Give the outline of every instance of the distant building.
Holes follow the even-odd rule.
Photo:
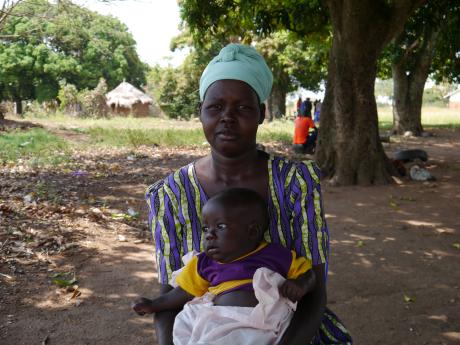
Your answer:
[[[106,99],[107,99],[106,103],[110,108],[112,113],[117,114],[127,115],[131,114],[140,117],[149,115],[149,108],[153,101],[150,97],[132,85],[124,81],[113,90],[106,94]]]
[[[448,107],[451,108],[455,108],[460,109],[460,89],[457,90],[452,92],[446,95],[444,98],[447,98],[449,103],[448,102]]]

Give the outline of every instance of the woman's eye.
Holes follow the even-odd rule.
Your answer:
[[[224,223],[220,223],[217,225],[217,229],[222,230],[223,230],[227,228],[227,225]]]
[[[222,108],[220,104],[211,104],[206,107],[206,108],[210,110],[220,110]]]
[[[209,228],[206,226],[202,226],[202,232],[206,233],[207,231],[208,233]]]

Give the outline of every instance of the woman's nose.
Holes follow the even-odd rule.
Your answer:
[[[222,110],[221,117],[221,121],[227,121],[225,122],[231,121],[235,121],[235,110],[231,107],[226,107]]]

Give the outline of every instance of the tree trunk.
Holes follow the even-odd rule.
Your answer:
[[[359,0],[339,1],[327,0],[332,23],[333,37],[329,63],[325,97],[322,107],[321,122],[317,159],[324,175],[331,178],[331,182],[340,185],[354,185],[385,184],[391,182],[391,175],[396,173],[382,147],[379,136],[377,109],[374,94],[374,88],[377,66],[377,59],[385,45],[402,29],[416,1],[399,1],[396,8],[389,10],[383,1],[369,0]]]
[[[393,91],[394,95],[393,108],[393,127],[392,132],[395,134],[402,134],[408,131],[417,136],[421,134],[423,130],[421,119],[421,111],[423,99],[424,86],[428,77],[433,57],[435,43],[439,32],[434,32],[426,33],[421,41],[423,42],[422,46],[413,54],[409,53],[404,55],[398,62],[392,64],[392,73],[394,86]]]
[[[14,100],[15,106],[15,115],[21,116],[23,114],[22,101],[21,99],[16,99]]]
[[[286,112],[286,96],[287,92],[285,88],[284,88],[278,84],[274,84],[272,90],[271,94],[267,101],[267,117],[269,121],[273,121],[276,118],[281,118]]]

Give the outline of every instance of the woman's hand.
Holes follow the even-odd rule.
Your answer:
[[[309,344],[314,337],[320,327],[327,300],[326,289],[324,278],[324,264],[313,266],[313,270],[317,278],[311,290],[299,300],[299,303],[289,326],[278,345],[298,345]]]

